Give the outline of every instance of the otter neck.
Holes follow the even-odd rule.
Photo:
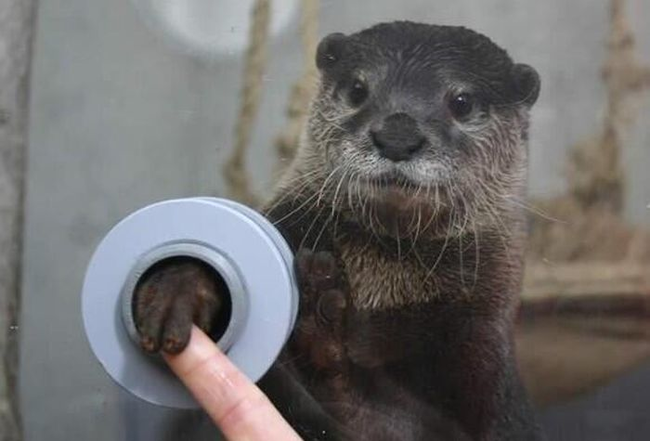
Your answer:
[[[462,236],[439,239],[419,239],[415,242],[409,239],[398,239],[391,237],[378,237],[362,228],[355,229],[352,223],[338,227],[340,232],[334,238],[335,247],[340,255],[349,278],[353,303],[359,309],[389,309],[411,304],[436,302],[466,304],[472,307],[484,303],[491,309],[498,310],[511,303],[507,293],[517,292],[522,268],[522,248],[514,238],[501,237],[495,232],[472,232]]]

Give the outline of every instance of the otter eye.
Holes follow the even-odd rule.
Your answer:
[[[461,93],[452,96],[449,101],[448,106],[454,118],[459,119],[463,119],[469,116],[473,111],[475,107],[475,101],[472,96],[466,93]]]
[[[368,89],[366,84],[360,79],[356,79],[352,84],[351,88],[348,95],[349,100],[352,105],[356,107],[360,106],[367,99],[368,95]]]

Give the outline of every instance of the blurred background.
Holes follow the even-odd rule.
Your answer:
[[[133,210],[158,200],[197,195],[222,195],[253,203],[265,197],[293,152],[314,81],[313,50],[319,39],[332,31],[353,32],[378,22],[400,19],[467,26],[488,35],[518,61],[533,65],[543,78],[542,94],[532,113],[530,184],[531,243],[517,338],[522,373],[538,407],[549,440],[594,441],[649,440],[650,434],[650,161],[650,3],[644,0],[455,0],[378,0],[371,2],[341,0],[87,0],[7,0],[0,3],[0,356],[0,440],[68,440],[163,439],[178,413],[133,399],[112,383],[91,354],[83,332],[80,311],[80,290],[85,268],[93,250],[110,227]],[[185,433],[167,439],[199,439],[197,434]]]

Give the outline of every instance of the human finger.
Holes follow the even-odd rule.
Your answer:
[[[197,327],[193,326],[189,346],[178,355],[162,354],[170,367],[186,386],[220,429],[229,441],[250,441],[275,440],[300,441],[299,437],[259,388],[255,385],[221,352],[210,338]]]

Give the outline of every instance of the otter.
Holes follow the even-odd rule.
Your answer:
[[[298,322],[278,361],[259,384],[304,439],[433,440],[521,441],[542,439],[533,411],[518,374],[513,343],[513,330],[521,284],[525,238],[525,217],[519,202],[526,190],[529,111],[539,96],[540,80],[535,68],[514,62],[508,54],[487,37],[467,28],[403,22],[383,23],[351,35],[331,34],[320,42],[315,59],[321,77],[298,153],[263,213],[274,222],[293,249],[301,300]],[[179,352],[186,346],[192,321],[208,332],[223,311],[224,287],[203,263],[182,258],[159,265],[138,286],[134,308],[143,348],[149,351]]]

